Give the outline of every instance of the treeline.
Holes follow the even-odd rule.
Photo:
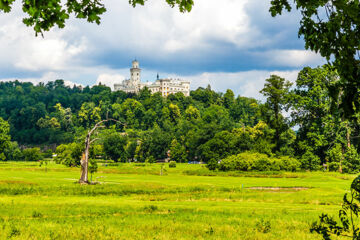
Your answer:
[[[341,105],[343,101],[341,91],[338,86],[340,79],[334,70],[327,66],[312,69],[304,68],[299,74],[295,86],[279,76],[270,76],[261,92],[267,100],[263,103],[255,99],[237,96],[230,90],[220,94],[209,87],[191,91],[190,97],[185,97],[181,92],[164,98],[159,94],[151,94],[148,89],[144,89],[137,95],[119,91],[115,92],[103,85],[82,88],[79,86],[67,87],[62,79],[35,86],[31,83],[11,82],[0,83],[0,116],[9,123],[12,142],[12,148],[16,149],[16,142],[21,146],[57,146],[57,161],[73,167],[80,162],[85,133],[100,120],[112,118],[119,121],[115,124],[107,123],[107,128],[99,133],[99,141],[93,144],[91,152],[92,158],[110,158],[115,161],[146,161],[151,162],[168,157],[178,162],[197,161],[206,162],[211,169],[230,170],[228,166],[235,166],[239,160],[240,153],[255,154],[268,157],[267,163],[278,165],[268,169],[288,169],[285,165],[290,164],[298,169],[317,170],[323,167],[334,171],[355,172],[360,168],[360,160],[357,150],[359,145],[358,136],[359,130],[357,117],[346,121],[342,117]],[[5,151],[4,159],[13,160],[9,151]],[[259,161],[250,164],[248,170]]]

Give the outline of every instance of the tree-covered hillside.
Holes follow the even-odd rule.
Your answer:
[[[270,76],[261,92],[267,100],[263,103],[255,99],[235,95],[231,90],[221,93],[215,92],[208,87],[191,91],[191,97],[186,97],[180,93],[165,98],[158,94],[150,94],[149,89],[143,89],[138,95],[121,92],[112,92],[110,88],[102,85],[84,88],[77,86],[71,87],[65,86],[63,80],[35,85],[16,81],[0,83],[0,117],[9,122],[11,139],[22,146],[58,147],[59,161],[71,166],[78,164],[82,151],[85,133],[101,119],[116,119],[118,124],[107,123],[108,128],[101,132],[100,140],[92,147],[92,157],[103,156],[118,161],[154,161],[166,158],[169,153],[171,158],[176,161],[202,161],[208,163],[210,168],[219,168],[218,162],[223,159],[232,164],[230,168],[236,170],[245,155],[237,155],[245,152],[262,154],[270,158],[270,165],[276,161],[271,159],[287,156],[297,161],[300,168],[314,170],[324,167],[336,170],[352,172],[357,170],[360,165],[357,149],[358,145],[357,137],[359,130],[357,120],[344,122],[342,113],[338,107],[341,103],[341,91],[336,91],[339,78],[335,71],[327,66],[315,68],[304,68],[299,74],[295,85],[277,76]],[[249,168],[255,169],[254,163],[250,163]],[[8,150],[7,159],[12,160]]]

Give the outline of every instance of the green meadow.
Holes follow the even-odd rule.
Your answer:
[[[81,174],[79,168],[69,168],[51,163],[47,166],[31,163],[8,162],[0,164],[0,239],[217,239],[321,239],[320,236],[309,233],[310,224],[318,219],[319,214],[324,212],[336,216],[341,206],[343,194],[349,191],[349,187],[355,175],[319,172],[307,173],[212,173],[201,165],[177,164],[177,168],[170,168],[165,164],[161,173],[162,164],[123,164],[116,166],[106,166],[100,163],[99,170],[92,178],[100,184],[86,186],[75,183]]]

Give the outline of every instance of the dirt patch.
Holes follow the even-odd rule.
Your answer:
[[[271,191],[301,191],[311,189],[308,187],[250,187],[246,189],[249,189],[254,190]]]

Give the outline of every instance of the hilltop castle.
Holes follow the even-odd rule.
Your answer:
[[[132,63],[132,67],[130,70],[130,79],[125,79],[122,83],[118,84],[114,84],[114,91],[121,91],[133,93],[137,93],[146,86],[151,92],[151,93],[155,93],[160,92],[162,96],[168,96],[169,94],[173,94],[181,92],[186,96],[190,96],[190,81],[185,81],[178,79],[159,79],[159,75],[157,75],[157,80],[154,82],[141,83],[141,70],[139,67],[139,62],[135,60]]]

